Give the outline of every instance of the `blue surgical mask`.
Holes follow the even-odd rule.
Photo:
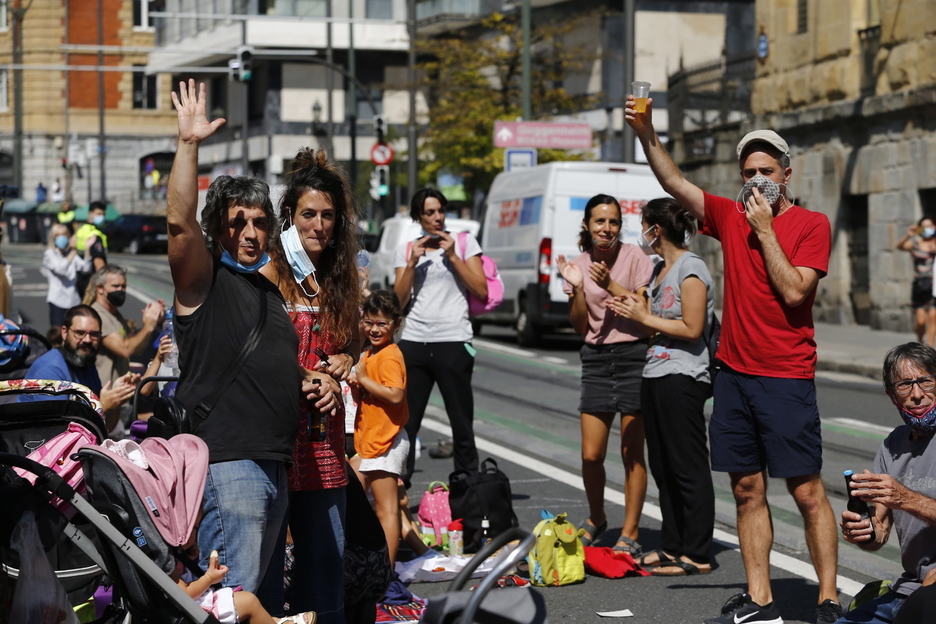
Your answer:
[[[903,421],[910,427],[912,431],[918,434],[930,434],[936,431],[936,404],[921,417],[917,417],[898,407],[898,411]]]
[[[922,231],[922,236],[927,239],[932,238],[936,235],[936,227],[925,227]]]
[[[99,226],[104,224],[105,220],[105,216],[103,215],[95,215],[92,220],[92,224],[96,226]]]
[[[61,250],[66,250],[69,246],[69,237],[65,235],[59,235],[54,238],[54,243],[57,248]]]
[[[314,264],[302,244],[296,226],[293,225],[282,232],[281,239],[286,258],[292,270],[296,282],[301,283],[310,275],[316,271]]]
[[[237,272],[247,274],[256,272],[270,261],[269,255],[265,252],[261,258],[254,264],[249,266],[243,265],[238,262],[231,256],[227,250],[223,250],[221,258],[221,263]]]

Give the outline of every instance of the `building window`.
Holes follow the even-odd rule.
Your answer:
[[[135,28],[145,28],[147,29],[155,27],[155,18],[150,17],[151,13],[165,10],[165,0],[133,0],[133,24]]]
[[[366,5],[366,18],[373,19],[393,19],[392,0],[367,0]]]
[[[0,112],[9,112],[8,94],[9,90],[8,85],[8,70],[4,69],[0,69]]]
[[[9,29],[9,0],[0,0],[0,31]]]
[[[808,28],[808,0],[797,0],[797,34],[802,34],[807,32]]]
[[[133,109],[140,109],[155,110],[157,107],[157,75],[148,75],[142,71],[146,65],[133,65],[136,70],[133,74]]]

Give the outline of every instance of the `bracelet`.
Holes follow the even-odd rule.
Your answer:
[[[353,353],[348,350],[345,349],[340,351],[341,354],[348,355],[352,360],[353,365],[356,365],[358,362],[358,358],[355,357]]]

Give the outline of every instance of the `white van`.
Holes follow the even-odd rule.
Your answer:
[[[381,225],[376,251],[371,253],[368,280],[369,286],[372,291],[392,287],[395,282],[395,270],[393,266],[394,257],[397,249],[400,245],[418,238],[421,228],[420,223],[412,221],[408,213],[399,213],[395,217],[384,220]],[[477,237],[480,229],[480,221],[446,217],[445,224],[448,231],[453,234],[463,231],[467,231]]]
[[[563,293],[563,281],[556,268],[556,256],[563,255],[570,259],[580,254],[578,239],[587,200],[597,194],[608,194],[618,199],[623,211],[622,237],[625,242],[635,244],[640,231],[640,212],[645,201],[666,195],[647,165],[599,162],[554,162],[527,169],[502,173],[495,178],[486,201],[481,244],[484,253],[494,259],[505,287],[504,301],[499,308],[474,320],[494,324],[511,324],[516,327],[518,344],[526,346],[534,344],[543,332],[551,328],[569,327],[567,295]]]

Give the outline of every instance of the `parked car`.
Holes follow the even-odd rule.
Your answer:
[[[108,238],[108,250],[113,252],[125,250],[133,255],[146,251],[166,253],[168,246],[167,221],[166,216],[131,214],[126,214],[104,225],[101,229]]]

